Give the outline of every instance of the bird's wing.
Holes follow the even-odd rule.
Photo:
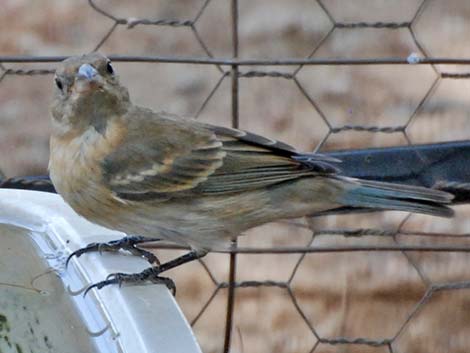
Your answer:
[[[197,190],[206,193],[218,193],[239,192],[271,185],[309,175],[322,174],[331,174],[339,171],[331,163],[340,161],[320,154],[296,152],[292,146],[251,133],[235,129],[216,126],[206,125],[207,129],[215,133],[218,140],[222,142],[222,149],[226,154],[223,165],[219,168],[203,183],[198,186]]]
[[[223,159],[226,154],[222,149],[222,142],[218,140],[215,134],[205,129],[196,127],[192,128],[184,121],[179,122],[173,119],[166,119],[146,110],[141,109],[132,113],[127,122],[127,131],[124,139],[116,150],[107,156],[102,163],[103,171],[103,178],[112,191],[124,198],[154,196],[183,191],[193,188],[203,181],[223,164]]]
[[[171,197],[178,193],[185,192],[209,194],[220,194],[246,191],[309,175],[334,173],[338,170],[329,163],[339,161],[319,154],[302,154],[295,151],[291,146],[239,130],[208,125],[195,121],[178,118],[165,114],[156,114],[149,111],[140,111],[138,116],[145,114],[150,115],[143,119],[134,119],[130,125],[126,138],[118,149],[109,155],[103,162],[104,178],[111,189],[121,198],[132,200],[140,200]]]

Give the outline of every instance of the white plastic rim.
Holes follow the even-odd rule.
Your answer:
[[[69,253],[92,242],[107,241],[123,238],[124,234],[106,229],[91,223],[76,214],[62,199],[59,195],[34,191],[4,189],[0,191],[0,263],[2,267],[0,282],[0,302],[16,305],[15,310],[10,312],[5,308],[0,307],[0,337],[3,329],[14,333],[14,320],[5,324],[6,315],[2,313],[5,309],[13,317],[19,319],[35,315],[36,327],[28,326],[28,335],[41,331],[41,338],[28,339],[27,345],[38,339],[36,348],[45,347],[52,352],[53,340],[61,337],[66,341],[63,345],[78,344],[63,351],[90,352],[90,346],[95,352],[154,353],[201,353],[200,349],[189,325],[168,289],[164,285],[108,286],[99,291],[93,290],[84,298],[81,290],[90,284],[102,280],[110,273],[119,272],[136,273],[149,266],[146,261],[138,257],[115,254],[89,254],[72,260],[68,268],[64,269],[65,259]],[[40,311],[44,309],[41,320],[22,304],[25,314],[19,316],[19,302],[24,299],[38,302],[32,306]],[[20,339],[13,337],[0,342],[0,349],[5,353],[14,352]],[[85,332],[88,343],[79,342],[80,332]],[[16,281],[30,275],[30,280],[20,285]],[[35,257],[42,258],[44,267],[40,266]],[[3,264],[1,259],[10,259],[9,263]],[[33,249],[37,254],[28,254]],[[76,310],[77,316],[69,311]],[[73,332],[71,337],[67,330]],[[54,331],[47,333],[48,328]],[[7,252],[5,257],[1,252]]]

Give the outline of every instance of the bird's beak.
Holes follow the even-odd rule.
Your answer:
[[[82,64],[79,68],[79,69],[77,73],[77,78],[84,78],[90,80],[91,80],[98,75],[98,73],[96,69],[92,66],[89,64]]]

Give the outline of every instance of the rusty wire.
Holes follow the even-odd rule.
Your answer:
[[[364,65],[451,65],[470,65],[470,59],[451,58],[441,57],[419,57],[417,62],[410,62],[409,58],[396,57],[382,58],[311,58],[299,59],[295,58],[289,59],[245,59],[215,58],[211,56],[207,58],[193,57],[161,56],[108,55],[112,61],[120,62],[139,63],[161,63],[184,64],[230,66],[236,65],[239,66],[305,66],[314,65],[323,66],[328,65],[341,66]],[[38,63],[59,62],[65,60],[68,56],[62,55],[60,56],[0,56],[0,63]],[[452,75],[443,73],[442,75]]]
[[[312,238],[309,244],[303,247],[287,247],[253,248],[238,247],[235,241],[231,249],[222,252],[230,254],[230,274],[227,282],[218,281],[204,261],[200,261],[216,288],[191,322],[193,326],[208,308],[221,289],[229,288],[228,298],[225,335],[223,351],[229,352],[231,345],[231,337],[234,330],[232,317],[237,290],[250,287],[275,287],[286,291],[300,317],[308,326],[316,341],[310,352],[316,351],[320,344],[337,345],[365,345],[373,347],[384,347],[390,352],[394,352],[394,344],[416,315],[435,293],[452,290],[470,289],[470,281],[465,281],[436,284],[429,280],[410,256],[408,252],[470,252],[470,246],[427,245],[403,245],[398,242],[397,237],[402,236],[469,239],[470,234],[435,233],[425,232],[408,232],[401,229],[407,220],[406,218],[396,230],[364,228],[350,229],[312,229]],[[230,78],[232,90],[232,126],[239,127],[239,108],[238,104],[239,79],[270,77],[281,79],[292,80],[301,93],[310,103],[328,127],[328,131],[318,148],[332,135],[352,130],[376,133],[402,134],[408,142],[407,130],[410,124],[443,79],[470,79],[470,72],[452,73],[440,72],[435,66],[440,64],[470,65],[470,59],[442,58],[430,57],[417,38],[414,32],[415,21],[425,9],[430,0],[423,0],[410,21],[396,22],[365,22],[349,23],[336,21],[322,0],[316,0],[331,22],[331,29],[314,47],[306,58],[262,60],[258,59],[238,59],[238,19],[238,0],[226,0],[231,2],[232,58],[217,58],[213,56],[195,26],[211,0],[205,0],[193,19],[173,19],[119,18],[101,8],[92,0],[88,0],[89,6],[99,14],[113,21],[108,31],[98,42],[93,50],[98,50],[119,26],[125,26],[130,30],[138,26],[154,26],[187,27],[206,54],[203,58],[148,56],[129,56],[115,55],[109,57],[114,61],[137,63],[148,62],[159,63],[214,65],[220,72],[221,76],[195,115],[197,117],[225,79]],[[403,253],[410,264],[416,269],[427,289],[424,294],[392,336],[374,340],[362,337],[322,337],[300,307],[291,285],[295,274],[307,253],[320,253],[359,252],[383,251]],[[405,123],[395,126],[375,126],[353,125],[333,126],[315,100],[306,90],[297,78],[303,67],[308,65],[424,65],[431,66],[435,73],[435,79]],[[404,58],[314,58],[315,53],[337,28],[346,29],[364,28],[393,30],[400,29],[408,30],[414,43],[420,52],[419,56]],[[292,272],[287,281],[236,281],[236,256],[241,253],[246,254],[301,254]],[[61,61],[68,56],[0,56],[0,82],[6,75],[45,75],[54,73],[52,68],[32,69],[23,68],[17,69],[8,68],[3,64],[16,63],[44,63]],[[340,235],[346,237],[391,237],[394,241],[394,245],[330,246],[313,246],[314,239],[323,235]],[[293,72],[250,70],[249,66],[296,66]],[[185,249],[174,245],[156,243],[147,246],[151,248],[168,249]],[[239,67],[248,67],[247,71],[241,71]],[[305,225],[292,223],[297,226],[306,227]]]

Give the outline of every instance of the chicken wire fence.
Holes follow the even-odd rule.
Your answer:
[[[228,279],[222,280],[215,275],[211,266],[203,258],[200,262],[212,282],[213,290],[191,319],[191,324],[195,326],[222,291],[227,292],[223,345],[213,351],[230,352],[235,334],[241,342],[241,351],[251,351],[249,346],[243,346],[243,335],[234,323],[234,316],[237,311],[237,296],[247,288],[265,288],[281,290],[291,303],[299,320],[305,323],[311,336],[312,344],[305,352],[315,352],[335,350],[335,346],[356,347],[361,350],[368,349],[386,352],[405,352],[399,341],[431,300],[437,293],[470,289],[470,280],[443,281],[434,279],[424,268],[419,254],[427,253],[464,254],[470,250],[468,246],[447,241],[467,239],[470,235],[459,232],[406,230],[410,215],[401,220],[398,226],[388,230],[380,225],[376,227],[353,227],[350,222],[347,227],[341,228],[318,226],[315,219],[306,223],[296,222],[284,222],[290,226],[304,229],[310,233],[309,240],[302,246],[243,247],[234,242],[231,250],[226,252],[229,259]],[[421,42],[415,32],[415,25],[418,19],[427,9],[432,0],[421,0],[410,19],[402,22],[350,22],[337,20],[330,10],[327,1],[317,0],[318,9],[330,22],[329,30],[315,43],[306,57],[293,59],[239,59],[239,5],[237,0],[230,0],[230,22],[224,25],[230,31],[232,58],[215,57],[196,25],[206,10],[215,0],[204,0],[192,19],[172,19],[122,18],[105,9],[93,0],[88,0],[88,6],[103,17],[111,20],[112,25],[92,51],[100,50],[118,28],[126,27],[129,31],[141,26],[184,28],[192,33],[193,39],[205,53],[205,57],[186,57],[134,56],[110,55],[115,62],[191,64],[213,66],[219,71],[219,78],[193,116],[198,118],[224,82],[229,81],[231,86],[231,126],[243,128],[240,123],[239,99],[241,79],[256,79],[268,77],[279,80],[289,80],[309,103],[327,129],[316,150],[320,150],[334,136],[349,131],[401,135],[407,144],[412,144],[413,139],[409,136],[409,128],[436,91],[439,85],[446,80],[470,79],[470,73],[459,71],[444,71],[438,65],[444,64],[469,65],[470,59],[432,57]],[[335,254],[354,253],[399,253],[405,260],[410,271],[415,271],[422,285],[418,300],[409,308],[389,334],[382,337],[370,338],[367,331],[353,336],[329,335],[316,328],[315,316],[306,313],[305,305],[301,304],[293,282],[306,257],[327,253]],[[430,67],[433,72],[433,78],[411,111],[401,123],[395,125],[349,124],[337,125],[300,79],[307,66],[351,66],[355,65],[368,66],[376,65],[423,66]],[[334,58],[318,58],[317,53],[336,31],[357,29],[397,31],[406,30],[417,50],[405,57],[365,58],[354,59]],[[240,254],[298,254],[286,280],[236,280],[237,260]],[[66,57],[22,56],[0,56],[0,86],[7,84],[5,77],[12,75],[32,76],[53,74],[53,69],[28,68],[29,63],[58,62]],[[390,240],[386,245],[379,243],[344,244],[340,242],[332,245],[316,245],[320,236],[341,236],[347,240],[368,237],[386,238]],[[431,245],[418,242],[410,244],[403,241],[404,237],[431,239]],[[170,245],[157,244],[151,248],[175,248]],[[24,67],[9,68],[10,63],[23,63]],[[401,289],[398,285],[395,289],[398,297]],[[428,335],[439,335],[439,332],[432,332]],[[387,320],[385,313],[382,320]]]

